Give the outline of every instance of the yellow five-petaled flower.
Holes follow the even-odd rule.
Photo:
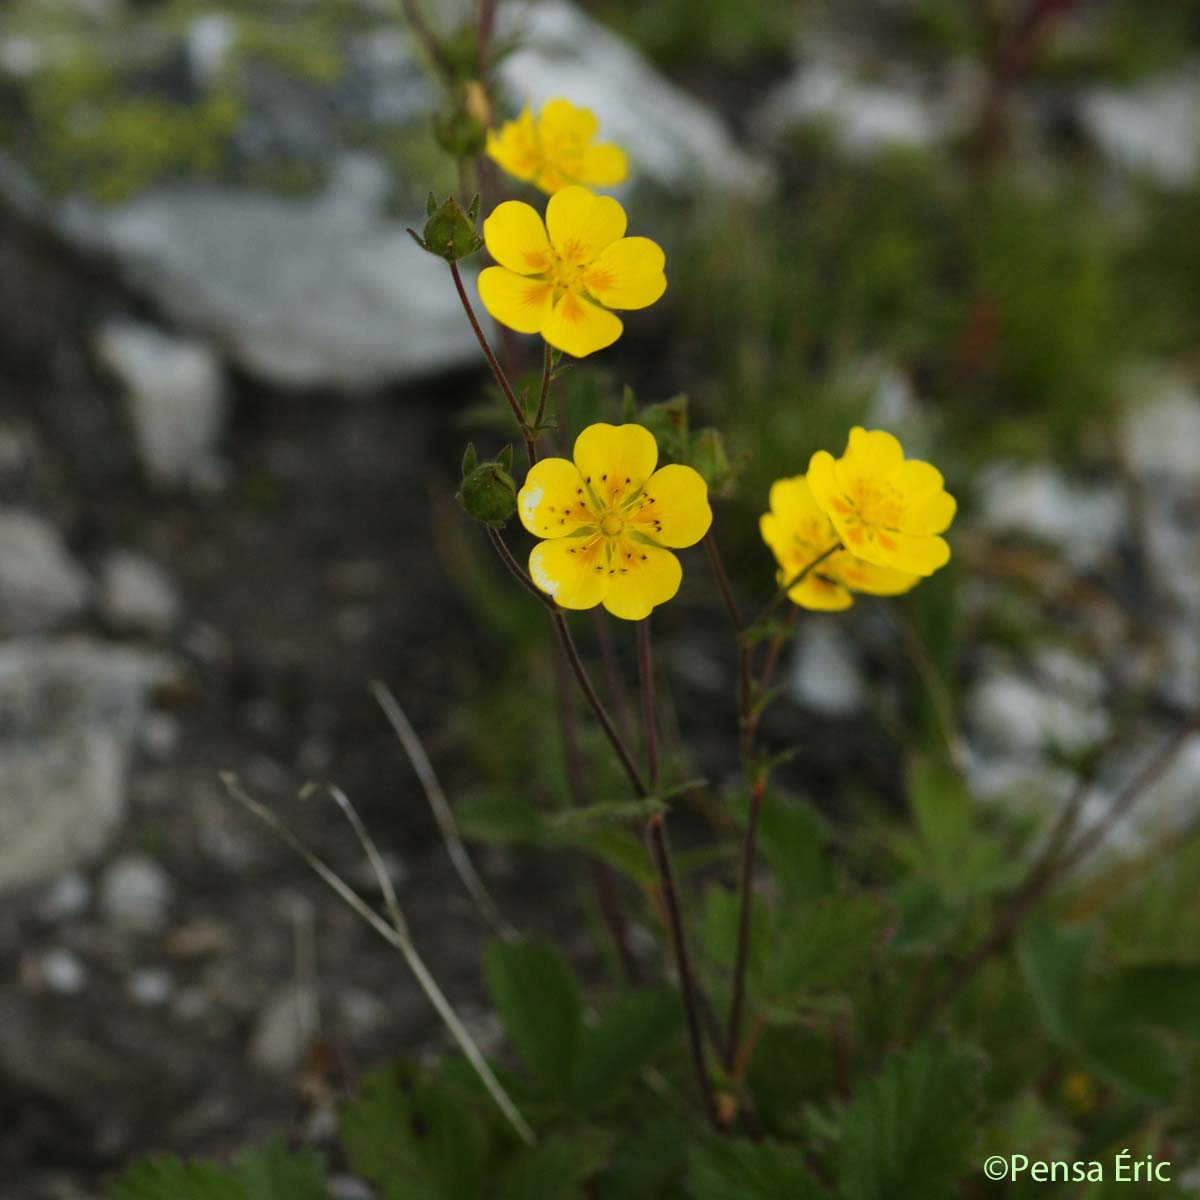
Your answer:
[[[568,187],[556,193],[548,202],[545,223],[531,206],[514,200],[500,204],[484,223],[484,238],[489,252],[498,265],[482,270],[477,284],[484,307],[498,322],[522,333],[539,333],[553,347],[580,358],[616,342],[624,326],[611,309],[641,309],[659,300],[666,288],[663,250],[645,237],[625,237],[626,215],[620,204],[610,197],[597,196],[583,187]]]
[[[575,441],[572,461],[560,458],[543,459],[531,468],[518,495],[518,510],[525,529],[542,539],[530,553],[529,570],[534,583],[565,609],[589,609],[601,603],[614,617],[638,621],[676,594],[683,574],[678,560],[668,549],[690,547],[706,535],[712,520],[704,479],[689,466],[670,464],[656,470],[658,450],[654,436],[643,426],[597,423],[586,428]]]
[[[486,154],[511,175],[551,195],[572,183],[599,187],[614,186],[624,181],[628,171],[627,156],[617,145],[594,142],[599,122],[592,111],[561,98],[547,101],[536,118],[527,105],[518,118],[487,133]]]
[[[945,491],[941,473],[927,462],[905,459],[900,443],[892,434],[855,427],[851,431],[844,455],[836,460],[826,451],[817,451],[810,460],[807,481],[817,505],[827,514],[847,551],[866,562],[920,576],[929,576],[949,560],[951,547],[940,535],[950,526],[956,511],[955,499]]]
[[[842,548],[840,537],[826,513],[817,505],[805,475],[777,480],[770,489],[769,511],[760,518],[760,533],[778,562],[778,585],[788,588],[788,597],[798,606],[809,609],[831,611],[846,609],[853,603],[853,591],[879,595],[897,595],[907,591],[919,582],[920,576],[865,562]]]

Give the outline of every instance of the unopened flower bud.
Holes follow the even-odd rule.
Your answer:
[[[428,252],[451,262],[456,262],[477,252],[484,242],[477,232],[479,197],[475,197],[465,212],[452,196],[439,205],[434,194],[430,193],[426,209],[428,218],[421,237],[412,229],[407,230],[418,245]]]
[[[471,516],[484,523],[496,527],[502,526],[514,515],[516,508],[516,490],[514,481],[501,461],[486,462],[474,467],[463,479],[458,496],[459,503]]]

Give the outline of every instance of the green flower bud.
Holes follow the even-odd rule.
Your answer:
[[[721,433],[715,428],[707,427],[700,430],[694,435],[691,445],[691,464],[705,480],[712,492],[720,494],[731,484],[737,472],[736,467],[730,462]]]
[[[507,464],[503,452],[496,461],[474,465],[465,474],[457,497],[464,510],[479,521],[497,528],[503,526],[516,512],[516,486],[507,468],[511,463],[511,447],[507,447]],[[464,469],[468,462],[464,458]]]
[[[408,232],[422,249],[450,262],[456,262],[477,252],[484,242],[477,232],[479,197],[475,197],[465,213],[454,197],[449,197],[439,206],[434,193],[429,194],[426,209],[428,218],[421,237],[411,227]]]

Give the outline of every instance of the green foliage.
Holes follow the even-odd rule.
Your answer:
[[[326,1200],[324,1162],[312,1149],[292,1153],[280,1142],[272,1142],[241,1155],[231,1168],[223,1170],[212,1164],[182,1161],[176,1158],[151,1159],[138,1163],[125,1172],[109,1191],[109,1200]]]
[[[956,1182],[965,1171],[978,1131],[980,1061],[972,1051],[929,1040],[904,1053],[891,1056],[876,1076],[862,1087],[843,1116],[840,1150],[842,1196],[847,1200],[889,1200],[902,1195],[934,1200],[956,1194]]]
[[[698,1147],[690,1158],[688,1180],[694,1200],[828,1200],[829,1194],[814,1181],[806,1166],[802,1155],[796,1148],[767,1141],[752,1143],[723,1140],[709,1142]]]
[[[363,1080],[359,1096],[342,1110],[341,1139],[353,1169],[380,1190],[383,1200],[464,1200],[481,1195],[488,1135],[482,1120],[461,1098],[431,1079],[420,1076],[406,1068],[398,1066],[374,1072]]]

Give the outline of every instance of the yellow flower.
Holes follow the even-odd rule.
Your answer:
[[[499,265],[483,269],[477,281],[482,304],[497,321],[520,333],[539,333],[551,346],[580,358],[614,343],[623,331],[623,323],[609,309],[640,309],[654,303],[665,292],[664,255],[659,245],[644,237],[624,237],[627,216],[618,202],[609,197],[597,196],[583,187],[568,187],[552,196],[547,205],[545,224],[531,206],[514,200],[500,204],[484,223],[484,237],[489,253]]]
[[[832,611],[848,608],[853,602],[852,591],[881,595],[896,595],[907,591],[919,581],[919,576],[866,562],[843,549],[829,551],[840,544],[839,534],[815,500],[806,477],[801,475],[776,481],[770,491],[770,511],[760,517],[760,533],[779,564],[778,580],[780,587],[794,580],[817,562],[788,592],[789,599],[799,606],[808,609]]]
[[[563,609],[588,609],[601,604],[616,617],[638,621],[676,594],[683,576],[678,559],[667,548],[691,547],[707,533],[712,517],[704,479],[690,467],[672,464],[655,470],[659,451],[654,436],[642,425],[596,423],[583,430],[574,444],[573,462],[560,458],[545,458],[532,467],[518,496],[518,512],[527,531],[544,539],[533,548],[528,562],[531,579]]]
[[[563,99],[552,99],[545,104],[536,119],[527,105],[516,120],[507,122],[498,130],[488,130],[486,153],[509,174],[551,195],[572,183],[606,188],[624,182],[628,172],[627,156],[618,146],[608,143],[593,143],[599,123],[593,112]]]
[[[852,428],[845,454],[837,460],[823,450],[812,455],[807,478],[814,500],[829,517],[846,549],[867,562],[922,576],[930,575],[950,559],[950,546],[940,535],[950,526],[956,511],[956,500],[944,490],[942,474],[930,464],[916,460],[905,460],[899,441],[887,432]]]

